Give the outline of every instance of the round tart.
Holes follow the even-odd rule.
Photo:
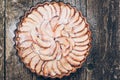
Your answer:
[[[80,68],[89,53],[90,47],[91,38],[91,34],[88,23],[87,24],[86,20],[78,10],[68,4],[65,4],[61,2],[46,2],[43,4],[39,4],[34,7],[33,7],[27,12],[26,12],[24,16],[21,20],[16,31],[16,35],[15,39],[16,43],[16,49],[18,50],[18,54],[22,61],[26,66],[28,68],[33,72],[37,73],[39,75],[46,76],[44,77],[58,78],[62,78],[63,76],[67,76],[71,73],[76,71],[77,68]]]

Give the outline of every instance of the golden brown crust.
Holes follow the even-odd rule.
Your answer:
[[[36,73],[37,75],[41,75],[47,77],[56,78],[62,78],[63,76],[67,76],[76,71],[76,69],[80,68],[83,63],[88,55],[91,47],[91,32],[89,28],[89,25],[86,20],[82,15],[76,8],[72,7],[68,4],[64,4],[63,2],[46,2],[42,4],[37,4],[36,6],[31,8],[30,10],[26,12],[24,16],[21,20],[15,33],[16,35],[15,42],[16,40],[16,49],[18,50],[18,54],[21,58],[23,62],[31,71]]]

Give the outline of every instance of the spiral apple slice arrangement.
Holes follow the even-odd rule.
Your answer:
[[[65,4],[61,2],[44,2],[46,3],[36,5],[36,6],[32,8],[28,11],[20,22],[18,27],[16,31],[16,38],[15,36],[16,42],[16,49],[18,50],[18,54],[27,68],[29,68],[31,71],[43,76],[47,77],[56,78],[56,77],[61,78],[64,76],[68,76],[70,73],[75,72],[77,68],[80,68],[82,64],[85,60],[88,54],[91,47],[91,43],[90,45],[91,39],[91,32],[89,28],[89,24],[86,21],[86,20],[79,11],[77,11],[73,6],[72,8],[69,4]]]

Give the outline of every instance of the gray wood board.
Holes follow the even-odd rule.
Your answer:
[[[32,5],[32,1],[30,0],[9,0],[9,1],[7,0],[6,3],[6,64],[5,62],[6,66],[5,65],[6,69],[6,80],[30,80],[32,79],[32,75],[28,69],[26,68],[25,67],[19,58],[14,47],[14,43],[15,44],[13,40],[14,36],[15,38],[14,32],[17,27],[15,26],[17,26],[19,21],[21,17],[22,15],[23,17],[24,12],[29,9]]]
[[[1,9],[0,16],[0,80],[120,80],[120,14],[120,1],[118,0],[0,0],[0,11]],[[90,53],[86,61],[83,65],[82,68],[79,69],[74,73],[67,77],[63,77],[62,79],[57,79],[45,78],[41,76],[37,76],[37,75],[32,73],[29,69],[27,69],[21,61],[18,56],[15,48],[14,47],[14,43],[13,39],[15,35],[14,36],[14,31],[17,27],[17,25],[20,19],[24,14],[24,12],[30,9],[30,8],[38,3],[42,3],[46,1],[61,1],[66,3],[70,3],[71,5],[76,7],[77,9],[81,11],[84,17],[86,17],[88,22],[89,22],[91,31],[92,31],[92,48]]]
[[[5,22],[5,18],[4,15],[5,17],[4,13],[5,11],[4,4],[4,0],[0,0],[1,4],[0,2],[0,79],[4,80],[2,79],[4,79],[4,22],[5,24],[4,20]]]

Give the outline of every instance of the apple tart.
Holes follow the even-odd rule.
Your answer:
[[[58,78],[62,78],[63,76],[67,76],[71,73],[75,72],[77,68],[80,68],[90,51],[89,51],[91,47],[90,41],[91,43],[91,32],[89,28],[89,24],[87,23],[85,18],[82,16],[81,12],[76,9],[68,4],[64,4],[63,2],[46,2],[42,4],[38,4],[34,7],[33,7],[28,11],[25,14],[21,20],[19,24],[15,33],[16,35],[15,39],[16,43],[16,49],[18,50],[18,54],[22,61],[26,66],[28,68],[33,72],[37,74],[45,77]]]

